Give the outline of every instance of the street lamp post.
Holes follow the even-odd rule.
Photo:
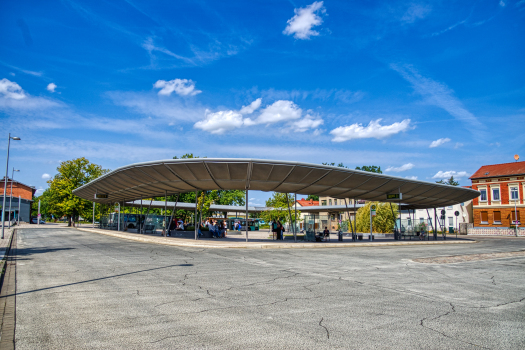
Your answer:
[[[12,190],[14,179],[14,171],[18,172],[21,170],[15,170],[13,167],[12,171],[11,184],[10,194],[9,211],[9,227],[10,229],[11,219],[11,210],[12,198],[13,194]]]
[[[1,239],[4,239],[5,219],[5,200],[7,183],[8,173],[9,156],[10,144],[11,139],[14,140],[20,140],[20,138],[18,137],[11,137],[10,133],[9,132],[8,143],[7,152],[6,169],[6,173],[4,181],[3,203],[2,208],[2,230]]]

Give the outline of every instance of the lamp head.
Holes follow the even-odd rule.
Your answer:
[[[21,140],[20,137],[11,137],[11,139],[16,140]]]
[[[20,170],[14,169],[12,170],[15,172],[20,172]]]

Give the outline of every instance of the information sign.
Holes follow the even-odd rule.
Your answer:
[[[108,194],[96,193],[94,197],[96,199],[106,199],[108,198]]]
[[[391,194],[386,194],[386,199],[389,200],[402,200],[402,193],[389,193]]]

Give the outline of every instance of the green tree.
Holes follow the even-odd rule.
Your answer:
[[[54,208],[51,205],[51,193],[49,189],[46,189],[41,195],[34,198],[31,209],[31,216],[37,217],[38,212],[38,203],[40,202],[41,206],[40,207],[40,212],[43,218],[48,218],[52,215],[56,217],[57,216],[63,216],[55,212]]]
[[[89,217],[92,210],[92,202],[76,196],[72,193],[73,190],[91,181],[110,171],[105,169],[100,166],[89,162],[90,161],[83,157],[68,161],[62,162],[57,169],[58,173],[52,179],[48,181],[49,187],[49,193],[48,200],[50,213],[54,213],[58,216],[66,215],[68,220],[68,226],[72,226],[72,219],[76,219],[80,216]]]
[[[332,166],[336,166],[335,163],[331,162],[333,163],[322,163],[323,165]],[[343,163],[339,163],[338,165],[337,163],[337,167],[346,168],[348,169],[348,167],[344,166],[344,164]]]
[[[370,165],[372,166],[367,166],[357,167],[354,169],[358,170],[382,174],[382,172],[380,166]]]
[[[453,186],[458,186],[459,184],[459,182],[455,181],[453,176],[452,175],[449,179],[445,180],[441,179],[443,180],[436,181],[436,183],[445,184]]]
[[[261,213],[260,217],[266,221],[266,222],[270,222],[275,219],[281,221],[281,223],[285,223],[289,222],[288,204],[290,207],[291,216],[293,221],[295,220],[295,212],[293,209],[294,199],[293,195],[284,193],[274,192],[272,197],[266,201],[266,206],[274,208],[271,210],[265,211]],[[297,216],[299,219],[300,215],[300,211],[298,211]]]
[[[307,200],[319,201],[319,196],[317,195],[308,195]]]
[[[389,203],[367,202],[364,207],[358,208],[356,220],[357,232],[364,232],[362,233],[370,232],[370,206],[375,203],[376,207],[376,215],[373,219],[373,232],[378,233],[389,233],[393,232],[398,212],[398,208],[397,204],[392,204],[392,210]]]

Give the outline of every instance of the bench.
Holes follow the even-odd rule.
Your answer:
[[[149,232],[148,231],[152,233],[155,231],[155,225],[147,224],[149,225],[144,225],[144,229],[143,227],[144,233],[145,233]]]
[[[315,240],[318,242],[326,241],[330,241],[330,234],[325,234],[322,232],[317,232],[317,234],[315,236]]]
[[[401,237],[406,239],[406,237],[410,237],[410,241],[412,238],[413,237],[418,237],[419,235],[420,234],[416,232],[412,229],[414,228],[409,227],[405,232],[405,230],[403,227],[401,230]]]

